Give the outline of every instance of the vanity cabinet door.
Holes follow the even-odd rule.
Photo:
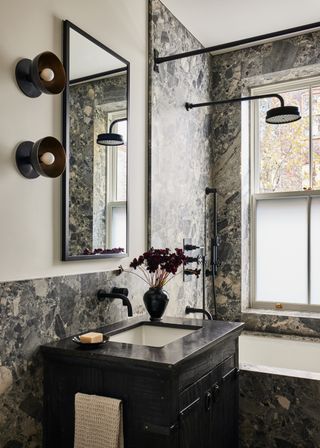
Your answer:
[[[179,401],[180,408],[179,423],[179,448],[236,448],[238,444],[238,370],[234,366],[234,358],[230,357],[196,382],[180,394]]]
[[[238,448],[238,424],[239,402],[239,377],[237,368],[231,368],[228,372],[224,373],[220,380],[212,386],[212,404],[210,412],[210,420],[209,431],[210,447],[233,448]]]
[[[208,428],[210,428],[211,414],[211,404],[208,393],[211,389],[214,382],[218,380],[218,370],[214,369],[200,379],[180,394],[179,401],[180,408],[179,421],[179,448],[208,448],[212,446],[208,436],[209,435]]]

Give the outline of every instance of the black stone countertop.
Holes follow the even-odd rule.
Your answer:
[[[151,323],[146,316],[141,317],[132,318],[96,329],[92,329],[87,331],[97,331],[109,335],[135,327],[143,323],[162,326],[168,326],[177,327],[184,326],[191,329],[195,327],[196,331],[162,347],[153,347],[109,341],[99,347],[92,349],[85,349],[73,342],[71,337],[40,346],[44,356],[72,357],[74,359],[88,359],[100,361],[117,361],[129,363],[131,361],[135,363],[157,366],[161,368],[175,367],[183,361],[197,355],[221,342],[232,335],[238,337],[244,327],[244,323],[221,321],[214,321],[185,318],[165,318],[161,322]]]

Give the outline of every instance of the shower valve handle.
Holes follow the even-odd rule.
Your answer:
[[[186,257],[186,263],[195,263],[200,264],[202,261],[202,256],[198,255],[200,256],[194,257]]]
[[[200,246],[198,246],[190,244],[185,244],[184,246],[184,250],[187,251],[192,251],[198,249],[200,249]]]

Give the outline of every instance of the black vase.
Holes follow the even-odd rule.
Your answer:
[[[169,301],[168,294],[161,288],[151,288],[145,292],[143,298],[145,306],[150,316],[150,321],[160,321]]]

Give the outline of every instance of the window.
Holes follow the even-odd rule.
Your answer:
[[[302,119],[294,123],[282,125],[270,125],[265,122],[266,110],[279,105],[275,97],[252,102],[251,109],[251,255],[250,270],[252,306],[256,308],[274,308],[296,310],[320,311],[320,123],[320,77],[306,80],[298,80],[251,89],[251,95],[257,95],[271,93],[280,93],[284,98],[285,104],[298,106],[302,115]]]
[[[118,122],[111,131],[121,134],[124,138],[125,144],[121,146],[108,147],[107,174],[107,189],[106,193],[107,197],[107,235],[108,243],[107,247],[114,248],[126,248],[126,194],[127,148],[126,144],[127,132],[127,120]],[[108,128],[110,128],[110,124],[115,120],[121,119],[126,117],[126,111],[108,113]]]

